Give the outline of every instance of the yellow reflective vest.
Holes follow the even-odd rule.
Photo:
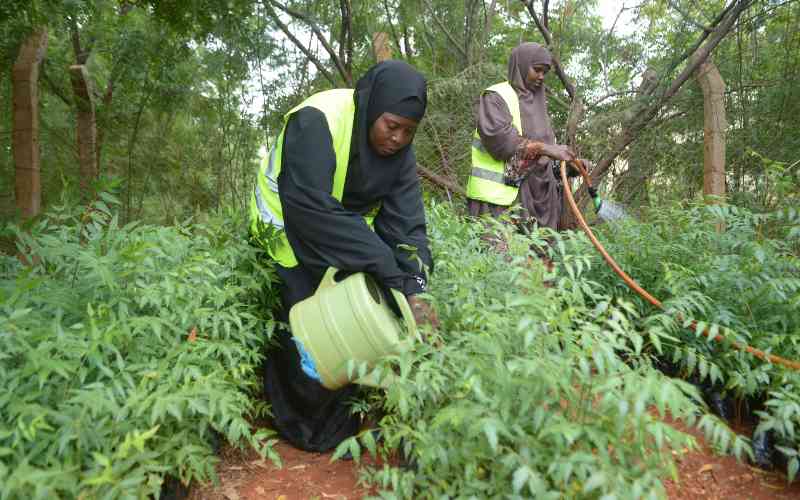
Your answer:
[[[341,203],[343,194],[349,159],[351,139],[355,113],[354,89],[334,89],[315,94],[288,112],[284,117],[284,127],[266,156],[262,159],[250,205],[250,230],[253,237],[281,266],[289,268],[297,266],[298,262],[285,234],[283,213],[279,195],[278,180],[282,164],[282,151],[286,124],[293,113],[305,107],[314,107],[324,114],[333,142],[336,162],[331,195]],[[367,223],[371,225],[374,214],[374,210],[367,219]]]
[[[518,187],[506,185],[503,181],[505,161],[495,160],[483,146],[477,128],[474,133],[471,150],[472,166],[471,174],[468,180],[466,192],[468,198],[505,206],[510,206],[516,199],[518,192]],[[521,135],[522,131],[518,97],[512,86],[507,82],[502,82],[489,87],[482,92],[494,91],[499,94],[505,102],[512,117],[512,123],[517,132]]]

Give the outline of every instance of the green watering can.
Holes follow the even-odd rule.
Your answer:
[[[399,291],[392,289],[392,293],[402,314],[399,318],[389,306],[378,285],[370,276],[364,273],[355,273],[338,282],[334,279],[338,269],[328,268],[315,294],[294,305],[290,310],[289,321],[293,336],[300,341],[313,360],[322,385],[329,389],[338,389],[352,382],[368,385],[384,386],[391,375],[382,377],[373,372],[360,379],[350,376],[348,366],[349,362],[365,363],[371,371],[377,361],[384,356],[398,353],[403,349],[410,347],[416,335],[416,324],[408,302]]]

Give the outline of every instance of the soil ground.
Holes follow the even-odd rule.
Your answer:
[[[253,450],[243,452],[227,447],[223,449],[217,471],[220,478],[220,485],[216,487],[208,486],[193,489],[189,500],[292,500],[325,499],[348,500],[364,498],[370,491],[358,484],[358,466],[352,461],[341,460],[331,463],[331,453],[322,454],[300,451],[281,441],[275,447],[283,462],[282,468],[277,468],[268,460],[261,460]],[[361,462],[375,465],[375,460],[365,457]]]
[[[190,500],[290,500],[325,499],[348,500],[364,498],[370,491],[358,482],[358,466],[352,461],[330,462],[331,454],[307,453],[296,449],[285,443],[280,443],[275,447],[283,459],[283,468],[277,468],[267,460],[261,460],[254,451],[242,452],[229,448],[224,448],[217,469],[221,483],[218,487],[210,486],[194,488]],[[800,480],[788,486],[786,477],[781,474],[766,471],[737,462],[734,457],[714,455],[699,431],[673,423],[680,430],[695,436],[699,445],[699,450],[677,452],[678,481],[666,480],[664,483],[669,499],[738,499],[765,500],[800,499]],[[375,461],[367,458],[364,463],[375,465]]]
[[[763,500],[800,499],[800,479],[788,485],[786,476],[776,472],[769,472],[737,461],[734,457],[715,455],[699,431],[674,422],[669,423],[676,428],[695,437],[699,446],[699,450],[679,452],[675,456],[678,469],[678,481],[665,480],[664,483],[669,499],[721,499]]]

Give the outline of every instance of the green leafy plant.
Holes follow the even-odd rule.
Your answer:
[[[357,459],[365,448],[369,452],[397,453],[411,466],[365,469],[364,479],[378,486],[381,498],[523,498],[655,498],[665,494],[659,479],[675,471],[670,451],[692,445],[692,439],[662,421],[665,414],[702,427],[718,447],[741,456],[749,452],[748,440],[738,437],[715,417],[701,414],[699,394],[691,384],[667,378],[651,367],[644,347],[663,341],[657,332],[644,333],[633,326],[639,317],[632,303],[613,299],[592,282],[593,262],[587,254],[575,253],[556,235],[549,234],[561,268],[552,288],[544,288],[542,280],[550,278],[530,246],[544,240],[538,229],[526,237],[505,228],[509,252],[503,255],[491,250],[482,238],[486,225],[458,217],[448,205],[434,205],[428,212],[436,269],[430,293],[442,323],[439,334],[444,345],[424,344],[391,360],[399,377],[373,402],[384,414],[379,426],[385,447],[378,448],[370,431],[342,443],[336,454],[348,451]]]
[[[662,338],[664,358],[678,365],[681,375],[700,381],[706,380],[734,396],[740,404],[747,400],[757,407],[763,404],[757,433],[772,431],[778,436],[779,449],[789,461],[789,475],[793,478],[798,468],[797,454],[800,449],[800,437],[793,431],[800,423],[796,397],[800,390],[800,374],[764,362],[750,355],[693,333],[686,328],[691,318],[713,333],[789,359],[800,360],[800,313],[800,261],[797,250],[800,239],[800,214],[791,207],[767,213],[757,213],[732,205],[714,205],[663,208],[646,215],[645,222],[630,221],[607,227],[601,237],[610,253],[647,290],[664,301],[666,311],[658,311],[628,290],[618,278],[595,257],[597,269],[592,276],[608,290],[631,301],[642,318],[637,326]],[[573,239],[575,251],[583,251],[588,245],[584,238]],[[687,320],[675,321],[678,312]],[[655,352],[654,346],[646,346],[649,352]]]
[[[216,433],[241,446],[248,445],[276,460],[270,431],[253,431],[248,419],[264,413],[267,408],[249,395],[257,386],[255,370],[260,362],[263,344],[274,328],[268,304],[275,300],[267,285],[273,280],[272,269],[261,264],[257,254],[243,239],[242,220],[218,219],[203,225],[191,224],[161,227],[133,223],[120,227],[112,207],[118,201],[111,195],[105,194],[83,212],[67,207],[56,208],[25,232],[10,226],[31,266],[23,266],[17,258],[5,256],[0,262],[0,378],[4,390],[0,397],[0,497],[5,498],[138,498],[158,494],[164,474],[170,473],[184,482],[214,478],[212,442]]]

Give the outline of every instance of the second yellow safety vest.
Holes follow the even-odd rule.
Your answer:
[[[503,182],[505,162],[496,159],[484,148],[477,130],[474,131],[471,151],[472,165],[471,175],[468,180],[466,192],[468,198],[505,206],[510,206],[516,199],[518,192],[518,187],[507,185]],[[507,82],[502,82],[489,87],[482,92],[494,91],[499,94],[506,104],[512,117],[512,124],[518,133],[522,135],[521,119],[518,96],[512,86]]]

